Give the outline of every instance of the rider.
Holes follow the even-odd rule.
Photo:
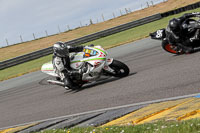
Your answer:
[[[69,88],[73,89],[77,88],[77,85],[74,84],[71,79],[70,76],[79,77],[83,76],[82,75],[82,70],[75,70],[70,67],[70,60],[69,53],[74,52],[79,52],[83,51],[84,46],[80,46],[74,47],[76,46],[71,46],[67,45],[62,42],[56,42],[53,46],[53,57],[52,61],[54,66],[56,69],[56,71],[60,76],[64,83],[64,86]]]
[[[194,29],[192,29],[189,27],[191,26],[184,22],[187,22],[185,21],[192,17],[198,17],[200,16],[200,12],[197,12],[193,13],[187,13],[182,16],[178,18],[174,18],[171,20],[170,20],[168,25],[166,29],[166,37],[170,44],[176,45],[180,47],[187,53],[189,53],[193,51],[193,48],[189,44],[199,39],[198,37],[199,33],[199,29],[195,30],[195,33],[190,31]],[[196,26],[195,28],[197,28]]]

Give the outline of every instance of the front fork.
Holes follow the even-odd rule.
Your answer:
[[[112,63],[114,59],[112,58],[108,58],[107,60],[106,58],[106,62],[104,68],[103,67],[104,71],[105,71],[112,74],[115,74],[115,71],[108,65],[112,64]]]

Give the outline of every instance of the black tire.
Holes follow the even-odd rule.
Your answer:
[[[129,71],[130,71],[127,65],[117,60],[113,60],[113,62],[109,65],[115,72],[116,73],[111,75],[113,76],[118,77],[124,77],[129,75]]]
[[[173,46],[167,40],[164,40],[162,41],[162,47],[164,50],[170,53],[178,55],[183,54],[183,52],[180,52],[178,50],[177,51],[172,48],[176,46]],[[178,49],[178,48],[177,49]]]

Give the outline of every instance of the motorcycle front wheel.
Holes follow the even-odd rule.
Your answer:
[[[112,76],[119,77],[124,77],[129,75],[129,71],[130,71],[127,65],[117,60],[113,60],[113,62],[108,66],[110,67],[114,70],[114,74],[112,74]]]
[[[175,46],[171,44],[166,40],[163,40],[162,43],[162,48],[166,51],[173,54],[177,54],[178,55],[183,54],[183,50],[182,50],[176,46]]]

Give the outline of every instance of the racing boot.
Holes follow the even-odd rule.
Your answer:
[[[70,72],[65,69],[66,70],[62,71],[63,76],[62,74],[62,80],[64,84],[65,89],[76,89],[77,87],[73,82],[69,73]]]
[[[76,78],[80,80],[82,77],[83,73],[87,72],[87,67],[82,67],[82,68],[78,70],[74,70],[68,71],[69,75]]]
[[[73,70],[69,72],[69,75],[78,80],[81,80],[82,76],[82,72],[81,71]]]
[[[75,85],[70,78],[71,77],[65,77],[63,80],[65,89],[77,89],[79,87]]]
[[[82,81],[82,77],[83,73],[85,73],[87,71],[87,67],[84,67],[78,70],[67,70],[66,68],[65,73],[65,77],[63,81],[64,81],[65,88],[67,89],[68,88],[72,89],[76,89],[80,88],[80,86],[73,83],[72,79],[76,78],[74,79]]]

